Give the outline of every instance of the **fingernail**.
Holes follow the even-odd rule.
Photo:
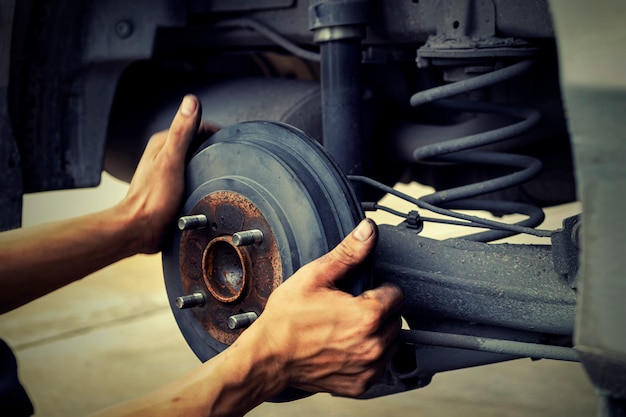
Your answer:
[[[188,95],[184,97],[181,106],[181,113],[186,116],[191,116],[195,113],[197,106],[197,102],[193,97]]]
[[[353,235],[357,240],[364,242],[370,238],[374,232],[374,229],[369,219],[363,219],[360,223],[354,230]]]

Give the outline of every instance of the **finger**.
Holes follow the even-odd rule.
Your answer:
[[[359,298],[371,304],[376,304],[376,308],[379,313],[382,320],[385,320],[394,315],[398,314],[402,307],[403,301],[403,294],[401,288],[391,283],[385,283],[378,287],[367,291],[366,291],[359,295]]]
[[[202,120],[199,125],[198,130],[191,143],[189,146],[190,151],[187,156],[190,158],[192,157],[192,153],[199,149],[202,145],[207,139],[218,131],[221,127],[213,123]]]
[[[391,347],[397,345],[398,341],[398,336],[400,333],[402,326],[402,320],[399,314],[395,314],[386,320],[385,324],[380,328],[378,335],[380,341],[384,346]]]
[[[363,219],[351,233],[330,252],[310,264],[312,268],[316,270],[315,277],[318,284],[330,287],[334,287],[334,283],[345,276],[351,269],[363,262],[375,247],[377,235],[377,229],[375,223],[369,219]]]
[[[174,117],[169,130],[165,147],[169,157],[179,159],[182,161],[192,140],[198,131],[200,125],[201,107],[199,100],[194,95],[186,95],[182,101],[178,111]]]
[[[153,160],[161,151],[166,141],[167,137],[167,131],[164,131],[153,134],[148,141],[142,155],[140,162],[144,160],[149,161]]]
[[[375,336],[376,341],[381,347],[381,352],[374,361],[369,364],[369,368],[375,370],[375,374],[372,380],[374,383],[382,379],[387,371],[388,367],[399,347],[398,335],[401,329],[402,323],[401,319],[399,315],[394,315],[393,317],[389,318],[385,324],[380,328]]]
[[[320,392],[327,392],[336,395],[354,398],[361,395],[374,383],[377,376],[380,372],[379,368],[371,367],[356,372],[340,373],[334,373],[322,378],[318,378],[308,381],[296,383],[293,386],[302,390],[315,393]]]
[[[387,373],[390,369],[391,363],[396,352],[398,348],[398,343],[392,343],[384,352],[381,356],[378,362],[372,366],[376,371],[375,375],[372,380],[373,384],[380,382],[384,380]]]

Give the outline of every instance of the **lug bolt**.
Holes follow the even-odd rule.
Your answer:
[[[178,221],[178,227],[181,231],[188,230],[192,230],[206,227],[208,223],[208,219],[206,215],[202,214],[198,214],[196,215],[191,215],[180,217]]]
[[[232,235],[232,241],[233,245],[238,246],[245,246],[257,243],[261,243],[264,237],[262,231],[257,229],[248,230],[237,232]]]
[[[230,316],[227,323],[229,329],[233,330],[245,328],[251,325],[259,316],[254,312],[246,312],[244,313],[238,314]]]
[[[203,294],[198,292],[191,294],[177,297],[175,301],[176,305],[179,309],[185,309],[204,305],[205,302],[205,298]]]

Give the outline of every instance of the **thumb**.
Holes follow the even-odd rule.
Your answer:
[[[377,228],[375,223],[369,219],[363,219],[350,234],[331,251],[310,264],[316,271],[316,283],[321,286],[335,287],[335,282],[341,279],[352,269],[361,264],[374,249],[377,239]]]

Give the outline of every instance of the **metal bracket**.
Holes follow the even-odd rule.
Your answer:
[[[557,273],[566,277],[569,283],[572,288],[577,288],[578,284],[579,257],[580,247],[580,232],[582,225],[580,214],[563,220],[563,228],[554,233],[551,238],[553,247],[552,251],[554,263],[554,268]]]
[[[423,221],[420,216],[419,212],[417,210],[413,210],[408,213],[408,214],[406,222],[406,227],[410,229],[414,229],[416,233],[420,233],[423,229],[424,225]]]
[[[418,49],[416,62],[419,68],[423,68],[433,65],[453,65],[459,60],[492,58],[497,57],[508,57],[531,56],[537,51],[528,42],[513,38],[496,38],[496,13],[495,6],[492,0],[446,0],[439,3],[439,20],[437,24],[437,34],[429,37],[425,45]]]

